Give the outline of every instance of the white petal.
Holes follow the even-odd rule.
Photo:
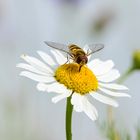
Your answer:
[[[67,89],[64,85],[57,82],[56,82],[54,83],[53,83],[49,85],[48,84],[47,91],[50,92],[62,93],[66,93],[72,90]]]
[[[112,60],[107,60],[109,61],[106,61],[99,65],[95,67],[92,67],[93,73],[97,76],[105,74],[111,70],[113,68],[114,64]]]
[[[82,112],[83,110],[82,98],[84,98],[84,96],[81,96],[81,95],[77,93],[73,93],[71,101],[71,103],[74,107],[74,110],[78,112]]]
[[[109,89],[120,90],[128,90],[128,88],[126,86],[118,84],[113,84],[115,83],[110,84],[106,83],[108,84],[103,83],[99,83],[99,86],[104,87]]]
[[[54,77],[46,76],[44,76],[32,73],[33,72],[23,71],[19,74],[22,76],[26,76],[25,77],[29,78],[38,82],[42,82],[47,83],[54,82],[55,81]]]
[[[120,76],[120,74],[118,70],[114,69],[113,69],[106,74],[101,76],[97,76],[97,79],[102,82],[111,82],[119,78]]]
[[[116,92],[115,92],[102,88],[99,87],[99,91],[100,90],[108,95],[116,97],[132,97],[126,93]]]
[[[29,55],[22,55],[21,58],[22,58],[28,63],[40,71],[47,73],[52,73],[54,72],[50,69],[52,68],[50,68],[42,62],[36,58],[28,56]]]
[[[68,97],[73,93],[69,91],[69,92],[64,93],[59,95],[52,98],[52,102],[54,103],[58,103],[57,102]]]
[[[40,91],[47,91],[47,85],[43,83],[38,83],[37,85],[37,89]]]
[[[104,61],[102,61],[98,59],[95,59],[93,60],[87,64],[90,69],[93,69],[91,68],[96,67],[104,63],[102,62]]]
[[[22,68],[26,70],[28,70],[35,73],[43,75],[49,75],[38,70],[32,66],[28,64],[20,63],[19,65],[18,63],[16,67]]]
[[[96,92],[92,92],[94,93],[90,93],[91,96],[97,100],[103,103],[116,107],[118,107],[118,103],[114,100],[110,98]]]
[[[51,66],[57,65],[56,64],[52,58],[50,58],[52,57],[48,55],[48,54],[41,51],[37,51],[37,52],[44,61],[45,62]]]
[[[55,50],[57,54],[62,58],[60,59],[67,60],[67,59],[60,51],[56,50]]]
[[[94,121],[95,120],[97,119],[98,115],[98,113],[96,109],[87,99],[88,98],[84,98],[83,103],[83,109],[85,113],[90,119]]]
[[[60,52],[55,50],[51,50],[52,53],[55,57],[58,64],[63,64],[67,62],[67,58],[64,57]]]
[[[95,120],[97,119],[98,115],[96,108],[88,101],[86,97],[77,93],[74,93],[72,96],[71,102],[74,107],[74,110],[78,112],[82,112],[83,111],[90,119]]]

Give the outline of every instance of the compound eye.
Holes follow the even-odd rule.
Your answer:
[[[77,59],[77,63],[80,64],[83,59],[80,55]]]
[[[87,64],[88,60],[87,56],[85,59],[85,63]]]

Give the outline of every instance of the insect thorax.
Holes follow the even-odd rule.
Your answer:
[[[85,55],[85,52],[82,50],[84,49],[82,49],[76,45],[74,44],[73,44],[69,46],[70,53],[74,55],[74,56]]]

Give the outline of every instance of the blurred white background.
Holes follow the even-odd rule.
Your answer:
[[[16,68],[16,64],[22,61],[20,58],[21,54],[26,53],[30,55],[37,56],[36,51],[41,50],[47,51],[48,47],[42,42],[46,40],[68,44],[69,43],[75,43],[81,46],[90,43],[101,43],[105,44],[105,49],[97,54],[94,54],[93,58],[99,57],[104,60],[111,59],[115,62],[116,66],[122,74],[131,64],[131,56],[134,49],[139,48],[140,50],[140,15],[139,17],[140,9],[140,0],[126,1],[118,0],[117,1],[111,0],[69,0],[0,0],[0,62],[1,66],[0,71],[0,140],[65,140],[65,100],[56,105],[51,102],[51,98],[55,95],[53,94],[45,93],[37,91],[36,87],[36,83],[31,80],[21,77],[19,77],[20,70]],[[119,99],[120,107],[114,110],[115,112],[116,120],[121,129],[128,129],[134,136],[135,127],[140,117],[139,108],[140,104],[139,100],[140,96],[139,92],[140,72],[136,72],[130,77],[129,77],[125,83],[130,89],[131,99]],[[101,140],[105,139],[98,129],[97,126],[97,122],[92,122],[87,116],[82,113],[73,113],[73,140],[81,139],[82,140]],[[108,106],[93,101],[99,112],[99,120],[104,120],[106,115],[106,107]]]

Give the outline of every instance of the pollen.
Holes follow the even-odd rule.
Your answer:
[[[58,67],[55,72],[55,76],[54,76],[55,78],[59,83],[64,84],[67,88],[68,89],[69,89],[82,95],[88,94],[88,93],[92,91],[96,91],[98,87],[98,82],[96,77],[92,71],[85,65],[81,67],[80,71],[79,72],[80,65],[76,63],[71,63],[69,64],[65,64]]]

